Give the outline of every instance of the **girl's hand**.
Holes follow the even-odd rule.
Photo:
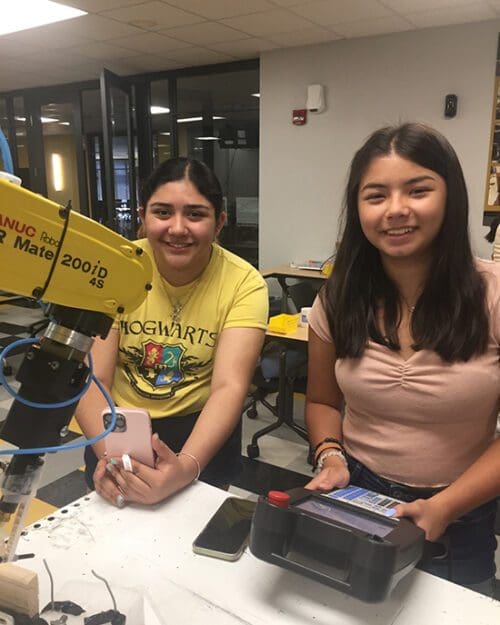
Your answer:
[[[119,459],[110,459],[105,468],[108,479],[112,478],[115,488],[111,487],[108,483],[100,483],[96,490],[115,505],[120,494],[125,502],[132,502],[144,504],[153,504],[158,503],[189,484],[194,480],[197,474],[197,466],[193,459],[185,455],[178,456],[155,434],[152,438],[152,446],[157,455],[157,460],[155,468],[151,468],[135,460],[131,459],[132,471],[125,471]]]
[[[307,484],[306,484],[305,488],[313,490],[318,490],[327,492],[337,487],[340,488],[347,486],[349,484],[350,474],[348,469],[343,461],[338,457],[332,456],[325,459],[322,471]]]
[[[409,518],[419,527],[425,531],[426,540],[433,542],[437,541],[443,534],[452,520],[449,511],[434,497],[424,500],[419,498],[413,502],[400,504],[396,508],[396,518],[405,517]]]

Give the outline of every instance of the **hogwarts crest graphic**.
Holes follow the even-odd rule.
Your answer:
[[[201,362],[193,356],[186,355],[186,348],[181,344],[161,344],[155,341],[150,340],[142,343],[141,348],[132,347],[128,348],[119,348],[124,360],[124,369],[129,380],[135,391],[142,396],[152,399],[166,399],[174,396],[177,391],[198,378],[197,372],[204,367],[206,363]]]

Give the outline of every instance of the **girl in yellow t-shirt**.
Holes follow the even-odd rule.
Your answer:
[[[85,451],[87,484],[109,501],[121,508],[126,502],[157,503],[199,478],[216,486],[227,487],[239,470],[241,449],[241,410],[263,341],[267,322],[268,295],[265,281],[251,265],[217,245],[215,240],[225,223],[221,187],[214,173],[200,161],[186,158],[169,159],[157,168],[143,186],[139,213],[145,238],[138,243],[154,262],[153,288],[139,309],[117,319],[106,340],[97,340],[92,351],[95,373],[120,407],[138,407],[147,409],[152,417],[153,447],[157,456],[155,468],[150,468],[132,459],[132,471],[125,471],[119,459],[105,459],[103,440]],[[101,412],[106,407],[104,399],[94,386],[78,405],[77,418],[86,437],[102,432]]]

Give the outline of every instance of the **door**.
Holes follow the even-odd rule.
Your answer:
[[[106,225],[129,239],[136,239],[137,225],[137,204],[135,178],[135,156],[133,146],[130,94],[128,86],[124,84],[121,78],[108,70],[103,69],[100,80],[103,136],[103,157],[101,161],[103,166],[104,192],[104,204],[107,217]]]
[[[88,215],[88,210],[82,142],[81,109],[79,93],[75,91],[61,92],[56,93],[51,90],[43,90],[26,98],[26,126],[28,137],[31,189],[64,206],[70,202],[73,210]]]

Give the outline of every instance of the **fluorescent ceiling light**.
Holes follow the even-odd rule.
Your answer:
[[[70,122],[59,122],[60,125],[69,126],[71,125]]]
[[[203,117],[200,116],[198,117],[179,118],[177,121],[179,123],[184,123],[202,121]],[[225,119],[225,117],[219,116],[214,116],[213,115],[212,120],[220,120]]]
[[[53,153],[51,156],[52,168],[52,178],[53,186],[55,191],[62,191],[64,187],[64,182],[63,169],[62,158],[60,154]]]
[[[191,122],[202,121],[203,118],[201,117],[190,117],[188,118],[180,118],[176,121],[179,123],[187,123]]]
[[[87,12],[60,4],[51,0],[17,0],[14,2],[2,2],[0,25],[0,35],[17,32],[81,16],[87,14]]]
[[[41,116],[40,120],[43,123],[59,122],[59,120],[60,119]],[[16,116],[13,118],[17,121],[24,122],[26,121],[26,117]],[[67,123],[69,126],[69,122],[63,122],[61,122],[66,124]]]
[[[198,137],[194,138],[197,140],[204,141],[218,141],[219,139],[219,137],[211,136],[200,136],[202,137]]]
[[[258,98],[260,98],[260,93],[252,93],[251,96]]]
[[[163,135],[170,136],[171,133],[169,132],[161,132],[158,134]]]
[[[152,105],[150,108],[151,115],[166,114],[170,113],[170,109],[165,107]]]

